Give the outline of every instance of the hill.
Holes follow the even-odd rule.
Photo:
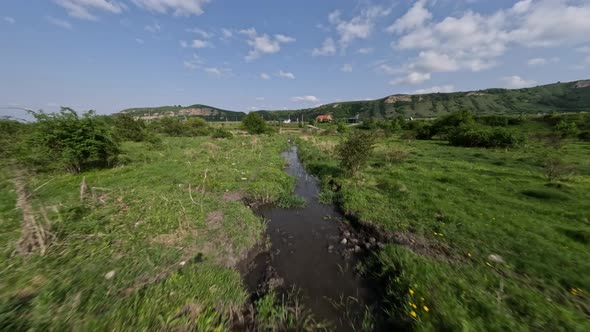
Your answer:
[[[166,116],[192,117],[196,116],[201,117],[209,121],[223,121],[227,120],[234,121],[241,120],[242,117],[246,115],[244,112],[236,112],[217,108],[210,106],[199,104],[194,104],[196,105],[184,106],[179,105],[175,106],[147,107],[139,108],[133,108],[122,110],[120,113],[126,114],[146,120],[150,120],[159,119]]]
[[[342,102],[328,104],[308,109],[272,111],[265,110],[257,111],[267,119],[276,119],[289,117],[294,118],[303,116],[305,120],[312,119],[321,114],[331,114],[335,118],[351,118],[358,114],[361,119],[371,118],[380,119],[392,118],[399,114],[409,117],[436,117],[451,112],[461,110],[467,110],[477,114],[530,114],[560,112],[573,112],[590,111],[590,80],[562,83],[557,83],[522,89],[489,89],[473,91],[448,93],[414,94],[398,94],[375,100]]]

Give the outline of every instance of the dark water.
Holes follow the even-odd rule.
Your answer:
[[[284,281],[284,286],[289,287],[295,286],[302,292],[302,304],[311,310],[316,320],[328,322],[334,330],[343,331],[358,329],[360,318],[373,295],[367,285],[354,269],[359,259],[358,254],[354,253],[354,233],[342,222],[343,216],[331,205],[320,204],[317,199],[320,189],[315,179],[305,172],[297,157],[297,147],[293,148],[283,154],[288,162],[287,173],[297,179],[295,193],[307,201],[306,207],[299,209],[285,209],[274,207],[262,208],[259,212],[268,222],[267,231],[271,244],[270,255],[266,255],[266,261],[260,257],[254,261],[258,264],[246,278],[248,284],[255,283],[257,276],[270,264]],[[348,238],[346,244],[340,243],[344,237]]]

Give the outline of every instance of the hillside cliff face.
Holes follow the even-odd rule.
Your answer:
[[[336,118],[351,118],[358,115],[360,119],[372,118],[377,119],[386,119],[401,115],[408,117],[435,117],[459,110],[466,110],[478,114],[539,114],[555,112],[585,112],[590,111],[590,79],[564,83],[557,83],[522,89],[489,89],[474,91],[447,93],[436,93],[415,95],[405,94],[398,94],[375,100],[341,102],[329,104],[307,109],[287,110],[262,110],[257,112],[266,119],[275,120],[289,117],[293,119],[302,117],[306,121],[323,114],[329,114]],[[138,108],[128,109],[121,112],[147,120],[156,119],[166,116],[198,116],[217,121],[226,118],[237,121],[241,120],[245,113],[228,111],[205,105],[194,105],[186,107],[176,106],[169,106],[150,108]]]

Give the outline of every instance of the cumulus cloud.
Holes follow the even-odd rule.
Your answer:
[[[73,26],[72,25],[70,22],[60,19],[55,18],[50,16],[47,16],[46,18],[49,23],[58,27],[66,29],[72,29]]]
[[[308,96],[300,96],[292,97],[290,101],[297,102],[318,103],[320,100],[315,96],[311,95],[306,95]]]
[[[281,69],[277,75],[279,77],[289,79],[294,79],[296,78],[294,74],[290,72],[286,72],[282,70]]]
[[[197,49],[208,48],[213,46],[210,42],[202,40],[196,39],[191,42],[190,47]]]
[[[507,88],[520,88],[529,87],[535,85],[537,82],[533,80],[527,80],[519,76],[515,75],[507,77],[504,77],[502,80]]]
[[[390,80],[390,84],[394,85],[405,84],[419,84],[424,82],[430,80],[431,76],[430,73],[411,72],[406,75],[408,76],[398,78],[391,81]]]
[[[419,55],[407,62],[404,66],[408,74],[414,72],[424,74],[430,74],[438,72],[449,72],[462,70],[479,71],[494,67],[497,63],[496,59],[504,54],[512,46],[533,47],[551,47],[577,44],[590,41],[590,34],[585,32],[590,30],[590,2],[567,0],[542,0],[538,1],[522,0],[507,9],[500,9],[494,12],[483,14],[469,10],[458,15],[445,17],[435,20],[426,6],[426,1],[417,1],[411,9],[395,21],[386,31],[397,36],[392,45],[395,49],[419,51]],[[543,60],[535,60],[528,65],[541,65]]]
[[[205,39],[209,39],[213,37],[215,35],[202,29],[198,28],[195,27],[195,28],[186,29],[187,32],[192,33],[198,34],[200,36]]]
[[[344,49],[348,47],[355,39],[366,39],[371,36],[374,30],[377,20],[381,17],[388,16],[391,10],[378,6],[371,6],[361,10],[360,14],[351,18],[350,20],[346,20],[342,19],[341,11],[335,11],[329,14],[328,19],[338,33],[339,35],[339,44]]]
[[[203,7],[211,0],[132,0],[137,6],[146,10],[162,14],[170,12],[176,16],[183,16],[200,15],[204,12]],[[76,0],[85,2],[95,0]],[[100,0],[105,1],[107,0]]]
[[[223,38],[228,39],[232,37],[233,36],[233,32],[229,29],[225,28],[224,27],[221,31]]]
[[[269,80],[271,79],[270,75],[269,75],[265,73],[261,73],[260,76],[261,79],[264,80]]]
[[[434,86],[429,88],[419,89],[414,91],[413,94],[420,94],[441,93],[447,93],[456,91],[454,86],[452,85],[445,85],[441,86]]]
[[[191,58],[183,62],[183,66],[187,69],[192,71],[193,70],[199,69],[204,63],[203,59],[194,53]]]
[[[325,39],[320,48],[317,48],[313,49],[312,54],[314,56],[330,56],[335,54],[336,52],[336,44],[332,38],[329,38]]]
[[[294,42],[295,38],[280,34],[277,34],[273,36],[266,34],[259,35],[254,28],[240,30],[239,33],[247,36],[248,38],[247,43],[252,47],[248,54],[245,58],[248,61],[252,61],[258,58],[262,55],[267,54],[273,54],[279,52],[281,48],[281,44],[290,43]]]
[[[349,73],[353,71],[353,66],[350,64],[345,64],[341,67],[341,71],[344,72],[345,72]]]
[[[17,21],[14,18],[10,17],[4,17],[3,19],[6,23],[11,24],[13,24]]]
[[[414,28],[422,26],[424,23],[432,18],[432,14],[425,8],[425,1],[421,0],[416,2],[412,8],[404,15],[396,20],[392,25],[387,28],[387,32],[393,32],[400,33],[408,30]]]
[[[397,69],[389,65],[385,64],[379,64],[375,69],[375,70],[377,73],[390,75],[394,74],[398,74],[402,71],[399,69]]]
[[[55,3],[65,9],[69,16],[79,19],[88,20],[97,20],[97,17],[90,12],[92,11],[104,11],[116,14],[120,14],[126,7],[122,2],[113,0],[54,0]]]

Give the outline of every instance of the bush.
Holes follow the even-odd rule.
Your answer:
[[[41,112],[31,112],[37,121],[33,126],[33,130],[27,141],[27,150],[22,160],[39,169],[47,168],[51,165],[55,165],[73,173],[78,173],[96,167],[108,167],[113,165],[120,152],[119,146],[112,129],[107,123],[105,118],[96,116],[92,111],[85,113],[81,118],[73,109],[63,107],[60,113],[48,114]]]
[[[464,125],[452,130],[448,135],[449,143],[455,146],[474,147],[497,148],[506,148],[515,147],[523,144],[525,140],[524,136],[520,135],[501,127],[493,128],[489,128],[478,126],[468,126]]]
[[[579,133],[578,136],[579,139],[586,142],[590,142],[590,130],[586,131],[584,131]]]
[[[131,116],[127,114],[120,114],[113,117],[113,123],[115,130],[115,134],[118,139],[124,141],[133,141],[137,142],[144,141],[148,138],[149,134],[146,125],[144,121],[140,119],[135,119]]]
[[[185,121],[176,117],[166,117],[156,121],[152,122],[150,126],[156,132],[175,137],[182,137],[205,136],[211,134],[211,129],[203,119],[198,117],[192,117]]]
[[[564,138],[570,137],[574,137],[578,135],[579,131],[575,122],[565,121],[567,120],[562,120],[555,126],[555,130]]]
[[[342,166],[348,174],[355,176],[368,162],[373,152],[375,141],[374,135],[371,132],[355,131],[349,135],[347,139],[340,143],[336,148],[337,156],[339,157]]]
[[[242,126],[248,133],[253,134],[261,134],[269,132],[269,128],[266,122],[256,113],[250,112],[242,121]]]
[[[215,129],[212,134],[212,138],[226,139],[226,138],[228,139],[233,137],[233,134],[229,131],[222,128],[217,128],[219,129]]]
[[[435,135],[440,135],[444,136],[460,126],[471,126],[475,124],[474,118],[471,112],[467,111],[458,111],[443,116],[436,119],[433,124],[431,132],[433,137]]]
[[[416,135],[416,139],[423,140],[431,140],[435,133],[432,124],[421,121],[419,126],[416,126],[416,131],[415,129]]]
[[[573,175],[575,171],[573,165],[567,163],[560,158],[552,157],[545,160],[543,164],[543,171],[546,178],[549,182],[552,182],[566,179]]]
[[[4,160],[14,157],[17,152],[18,146],[25,129],[29,125],[12,120],[0,120],[0,157]]]

